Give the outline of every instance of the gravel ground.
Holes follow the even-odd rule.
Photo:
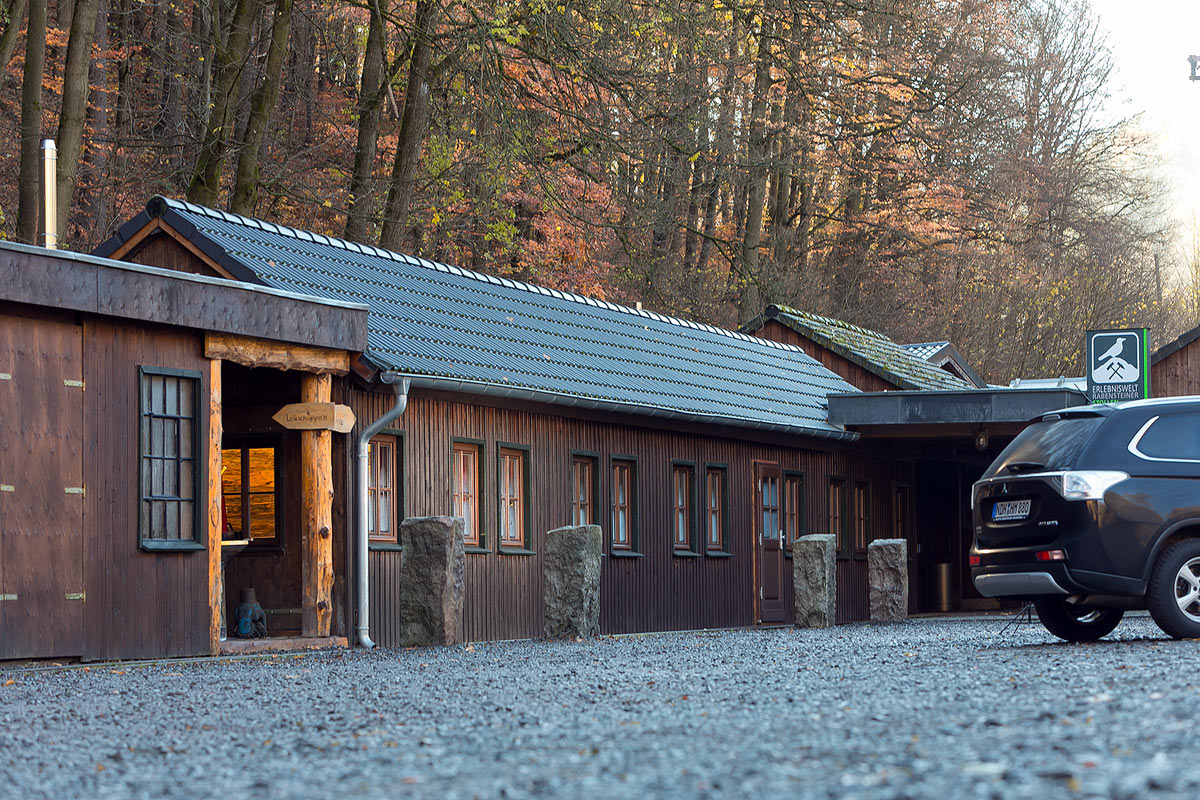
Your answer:
[[[677,797],[754,796],[895,798],[1194,797],[1200,789],[1200,771],[1191,736],[1200,716],[1199,641],[1171,642],[1144,616],[1127,619],[1107,641],[1088,646],[1060,643],[1034,624],[1000,633],[1007,619],[923,620],[892,626],[847,625],[828,632],[780,629],[651,635],[575,643],[509,642],[436,649],[349,651],[233,661],[104,666],[54,671],[0,671],[0,798],[315,797]]]

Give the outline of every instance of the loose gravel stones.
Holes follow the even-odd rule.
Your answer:
[[[560,797],[1043,798],[1194,797],[1200,789],[1200,771],[1190,745],[1200,685],[1189,666],[1200,654],[1198,642],[1166,640],[1146,616],[1133,616],[1105,641],[1089,645],[1062,644],[1035,624],[1004,628],[1008,619],[916,620],[900,626],[853,625],[826,630],[777,629],[648,635],[573,642],[509,642],[409,650],[340,651],[227,661],[97,666],[54,671],[0,671],[0,798],[365,797]]]

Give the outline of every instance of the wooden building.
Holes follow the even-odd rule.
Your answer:
[[[333,383],[333,400],[351,406],[361,428],[396,406],[395,381],[408,381],[407,409],[372,442],[368,549],[369,637],[386,645],[399,641],[399,568],[403,555],[395,536],[398,519],[451,513],[467,520],[465,636],[473,640],[540,636],[544,532],[573,522],[596,522],[605,530],[601,628],[613,633],[790,622],[793,617],[790,542],[805,533],[835,532],[857,564],[874,538],[912,535],[913,461],[856,447],[857,435],[827,421],[826,397],[856,389],[798,347],[441,264],[157,197],[98,252],[105,255],[203,274],[235,277],[282,289],[366,304],[370,310],[368,344],[352,375]],[[230,584],[251,581],[270,610],[290,605],[289,595],[268,593],[243,554],[229,564]],[[842,620],[867,617],[865,584],[842,596]],[[280,505],[290,507],[287,473],[276,478]],[[352,455],[335,442],[334,455],[349,476]],[[271,424],[261,419],[246,435],[271,436]],[[238,395],[226,400],[256,404],[262,400]]]
[[[0,242],[0,568],[0,659],[52,657],[102,659],[208,654],[219,651],[223,400],[222,393],[271,393],[273,401],[299,401],[303,387],[328,385],[366,345],[365,309],[266,287]],[[329,615],[340,580],[331,582],[340,555],[326,542],[308,542],[294,551],[301,562],[287,578],[305,586],[312,636],[329,638]],[[296,506],[331,506],[332,459],[313,459],[304,479],[295,482]],[[269,363],[274,370],[251,369],[237,364]]]
[[[1182,334],[1174,340],[1157,349],[1151,356],[1151,393],[1153,397],[1200,395],[1200,327],[1196,327]]]

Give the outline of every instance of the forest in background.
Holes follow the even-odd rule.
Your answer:
[[[1150,326],[1156,347],[1199,321],[1196,294],[1174,269],[1179,249],[1152,143],[1132,120],[1112,117],[1113,61],[1097,19],[1084,0],[389,0],[0,0],[0,126],[9,145],[0,158],[0,234],[23,242],[37,238],[38,142],[57,139],[60,240],[72,250],[89,251],[160,194],[546,285],[728,327],[745,324],[775,302],[882,330],[902,342],[950,339],[989,380],[1080,374],[1085,328]]]

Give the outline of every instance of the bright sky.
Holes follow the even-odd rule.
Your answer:
[[[1189,81],[1190,68],[1186,58],[1192,54],[1200,55],[1200,3],[1195,0],[1090,0],[1107,31],[1118,69],[1114,94],[1126,98],[1122,109],[1126,115],[1142,112],[1144,116],[1143,128],[1159,133],[1160,151],[1166,162],[1167,175],[1174,186],[1174,214],[1180,222],[1188,226],[1193,218],[1200,219],[1200,81]]]

